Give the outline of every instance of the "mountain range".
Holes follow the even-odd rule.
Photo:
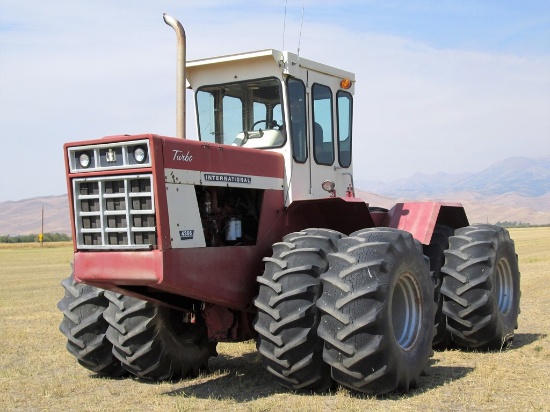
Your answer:
[[[485,197],[490,197],[513,193],[525,197],[542,197],[550,193],[550,155],[536,158],[513,157],[497,163],[478,173],[465,173],[457,174],[439,173],[431,175],[418,173],[407,179],[400,179],[389,182],[363,180],[356,182],[356,186],[364,190],[386,196],[416,198],[440,196],[450,193],[473,192]]]
[[[417,174],[408,179],[402,179],[386,182],[362,180],[356,181],[356,195],[366,201],[371,205],[389,208],[397,202],[433,200],[437,201],[460,202],[465,207],[470,223],[520,222],[535,225],[550,224],[550,156],[536,158],[514,157],[495,164],[478,173],[467,173],[455,174],[439,173],[431,175]],[[61,195],[0,202],[0,235],[10,235],[40,233],[41,227],[42,206],[44,209],[44,233],[71,233],[67,195]]]

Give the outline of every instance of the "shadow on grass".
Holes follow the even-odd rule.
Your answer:
[[[237,357],[221,354],[217,357],[210,360],[210,372],[193,379],[174,382],[176,389],[164,393],[164,395],[171,396],[193,397],[201,399],[227,399],[239,402],[247,402],[281,393],[290,393],[307,396],[312,394],[308,392],[297,393],[284,388],[277,384],[270,373],[266,371],[261,362],[261,357],[258,352],[251,352]],[[438,359],[432,358],[426,375],[419,378],[418,389],[411,388],[411,392],[405,393],[394,392],[374,397],[378,399],[396,400],[413,397],[425,392],[442,386],[450,382],[462,379],[475,369],[474,368],[461,366],[446,366],[438,365]],[[515,334],[513,342],[508,350],[515,350],[531,344],[546,337],[546,334],[528,333]],[[373,395],[364,394],[357,392],[349,391],[349,396],[358,399],[373,398]],[[127,379],[136,379],[143,383],[156,384],[155,382],[143,380],[132,376],[123,376],[112,380]],[[315,394],[331,396],[335,392]],[[97,374],[91,377],[106,379]]]
[[[508,349],[510,350],[519,349],[525,346],[527,346],[539,340],[547,337],[547,334],[541,333],[519,333],[514,336],[513,340]]]
[[[453,342],[449,342],[446,347],[440,347],[433,349],[437,352],[441,352],[447,350],[453,350],[465,352],[476,353],[506,352],[507,351],[520,349],[548,336],[547,334],[541,333],[520,333],[514,335],[512,339],[508,340],[500,349],[492,349],[490,350],[474,348],[475,349],[470,349],[462,348]]]
[[[221,355],[211,362],[211,374],[204,376],[200,383],[180,381],[182,387],[163,394],[173,396],[195,397],[201,399],[227,399],[239,402],[249,402],[257,399],[271,396],[278,393],[291,393],[306,396],[314,394],[310,392],[293,392],[278,385],[274,380],[271,374],[263,367],[258,353],[251,353],[238,357],[232,357]],[[396,400],[416,396],[428,390],[439,387],[450,381],[461,379],[475,369],[470,367],[436,366],[433,361],[427,375],[419,377],[419,389],[412,389],[407,393],[394,392],[376,397],[378,399]],[[359,392],[349,391],[349,396],[359,399],[373,398],[373,395],[364,394]],[[332,396],[337,389],[336,385],[333,391],[322,393],[315,393],[316,396]]]
[[[185,396],[203,399],[229,399],[239,402],[248,402],[260,398],[268,397],[277,393],[288,393],[288,391],[276,383],[269,372],[262,366],[259,354],[254,352],[237,357],[226,356],[221,354],[210,361],[210,374],[197,378],[185,385],[185,381],[179,382],[186,386],[163,394],[171,396]],[[206,380],[199,383],[191,383],[197,380]]]
[[[450,366],[437,366],[438,361],[434,359],[431,359],[427,374],[419,377],[418,382],[418,388],[413,388],[411,387],[409,392],[405,393],[396,391],[381,395],[373,395],[361,393],[359,392],[349,391],[349,396],[358,399],[370,399],[374,398],[380,400],[390,400],[395,401],[414,397],[433,389],[440,387],[449,382],[463,378],[475,369],[472,367]]]

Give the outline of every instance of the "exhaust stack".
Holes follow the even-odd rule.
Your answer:
[[[176,105],[176,137],[185,138],[186,118],[186,102],[185,98],[186,94],[186,78],[185,74],[186,56],[186,38],[184,28],[178,20],[165,13],[164,12],[163,17],[165,23],[173,28],[176,33],[177,41],[177,58]]]

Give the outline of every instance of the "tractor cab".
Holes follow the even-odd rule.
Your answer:
[[[256,52],[207,59],[188,62],[186,72],[187,81],[194,93],[198,136],[201,141],[270,151],[281,153],[285,160],[285,191],[288,195],[285,200],[287,207],[292,201],[327,197],[352,195],[353,187],[351,145],[354,74],[302,58],[292,53],[270,49]]]

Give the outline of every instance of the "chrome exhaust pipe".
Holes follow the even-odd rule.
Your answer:
[[[177,64],[176,99],[176,137],[183,138],[185,139],[186,117],[186,77],[185,73],[186,57],[186,38],[184,28],[178,20],[165,13],[164,12],[163,17],[165,23],[173,28],[176,33],[177,41]]]

